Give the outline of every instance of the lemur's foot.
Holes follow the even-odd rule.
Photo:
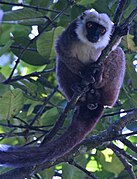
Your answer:
[[[94,104],[87,104],[87,108],[91,110],[93,110],[97,108],[98,106],[98,104],[96,103]]]
[[[90,73],[84,73],[86,74],[82,73],[81,74],[82,80],[82,84],[86,86],[88,86],[90,84],[94,84],[95,83],[95,79],[93,75]]]
[[[103,71],[104,70],[104,66],[103,62],[98,62],[100,63],[95,63],[95,65],[93,65],[93,75],[95,79],[95,84],[98,84],[100,81],[101,83]]]
[[[73,91],[73,92],[82,93],[86,93],[89,89],[89,87],[81,83],[76,83],[72,85],[71,88]]]
[[[102,79],[102,75],[104,68],[104,64],[101,62],[97,63],[99,62],[94,62],[96,63],[92,63],[87,66],[86,67],[81,73],[81,76],[83,80],[84,83],[85,81],[85,84],[95,84],[99,83]]]

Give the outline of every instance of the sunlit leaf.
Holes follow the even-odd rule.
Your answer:
[[[114,154],[112,150],[107,148],[108,149],[104,149],[106,150],[100,152],[98,159],[99,163],[101,163],[104,170],[105,169],[107,171],[108,171],[115,174],[115,176],[118,176],[121,172],[122,170],[123,172],[124,167],[123,165],[119,160]]]
[[[134,37],[134,36],[130,34],[129,34],[123,38],[123,41],[129,50],[136,52],[137,50],[137,46],[135,44],[134,39],[133,41]]]

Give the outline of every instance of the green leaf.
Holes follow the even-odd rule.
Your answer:
[[[62,166],[62,178],[65,179],[81,179],[85,178],[85,175],[82,171],[71,165],[67,164],[64,163]]]
[[[14,41],[11,39],[7,42],[6,43],[3,47],[0,48],[0,56],[7,52],[7,49],[8,51],[11,45],[12,45]]]
[[[43,120],[45,124],[48,125],[53,125],[58,116],[58,111],[56,107],[55,107],[53,108],[52,108],[48,110],[41,116],[40,121],[42,122]]]
[[[84,6],[85,6],[93,4],[96,0],[89,1],[85,0],[81,0],[77,3]]]
[[[91,172],[99,171],[99,166],[96,160],[95,159],[91,159],[88,163],[86,167],[87,170]]]
[[[123,39],[123,41],[124,47],[125,47],[130,50],[134,52],[136,52],[137,51],[137,47],[134,41],[134,36],[130,34],[126,35]]]
[[[47,1],[43,0],[38,0],[40,1],[36,0],[31,0],[30,5],[32,5],[40,7],[46,7],[47,8],[49,3],[51,3],[51,0],[45,0]]]
[[[65,179],[72,179],[73,177],[74,171],[74,167],[68,164],[64,163],[62,166],[62,178]]]
[[[114,154],[112,150],[107,148],[106,149],[100,152],[98,150],[98,157],[97,159],[102,166],[104,170],[108,171],[115,174],[115,176],[117,176],[124,170],[124,166],[123,165],[119,160]]]
[[[129,14],[132,12],[136,5],[137,1],[135,0],[131,0],[127,2],[127,6],[123,14],[124,18],[128,18],[126,17],[130,15]]]
[[[24,91],[28,98],[33,99],[35,101],[39,100],[38,101],[42,98],[42,94],[46,93],[45,89],[44,88],[39,82],[32,79],[24,79],[19,81],[18,81],[12,84],[15,88],[19,88],[23,91]]]
[[[22,8],[24,9],[21,9],[13,11],[5,12],[3,19],[3,22],[17,24],[29,25],[33,25],[44,24],[46,21],[47,23],[47,20],[43,15],[41,12],[34,10],[26,8]]]
[[[96,0],[94,4],[93,3],[93,8],[97,10],[99,12],[104,12],[108,14],[109,15],[113,12],[113,8],[109,9],[109,5],[110,1],[106,0],[103,0],[103,2],[102,4],[100,0]]]
[[[14,31],[14,27],[9,25],[10,24],[4,24],[3,26],[2,24],[2,28],[0,25],[1,29],[0,27],[0,44],[1,46],[6,44],[6,42],[7,42],[11,39],[10,34],[10,33]]]
[[[22,60],[27,63],[31,65],[37,66],[41,66],[46,64],[49,63],[49,60],[43,57],[37,52],[36,47],[34,42],[33,45],[32,43],[29,47],[29,50],[26,50],[24,54],[22,55],[21,60]],[[29,42],[30,40],[24,37],[18,37],[14,39],[16,41],[12,44],[16,46],[20,46],[23,49],[16,49],[12,49],[13,53],[18,57],[19,57],[21,52],[23,51],[21,50],[24,49]]]
[[[37,49],[39,53],[39,54],[48,59],[54,59],[55,57],[55,53],[54,46],[56,38],[60,35],[58,34],[61,34],[64,29],[63,27],[58,27],[50,31],[46,32],[45,32],[42,34],[40,36],[37,41],[36,46],[37,44]]]
[[[0,83],[0,96],[1,96],[6,92],[10,90],[10,86],[8,85],[7,85]],[[0,82],[4,81],[5,79],[5,78],[1,72],[0,74]]]
[[[127,73],[131,80],[132,80],[132,84],[134,88],[137,88],[137,72],[135,70],[135,66],[133,65],[134,55],[135,54],[126,54],[126,60],[127,58],[126,63]]]
[[[12,117],[19,113],[20,109],[21,110],[23,106],[23,94],[21,90],[19,89],[13,89],[15,90],[8,91],[1,96],[0,97],[1,98],[0,103],[0,119],[10,119],[10,117]]]
[[[136,145],[137,143],[137,137],[135,136],[131,136],[127,139],[129,140],[134,144]],[[136,125],[137,127],[137,123],[136,121]]]
[[[74,6],[71,8],[71,20],[76,19],[74,18],[78,18],[76,17],[82,14],[82,12],[83,12],[87,9],[83,6],[76,6],[78,5]]]
[[[10,69],[9,64],[8,64],[4,66],[0,69],[0,72],[6,77],[8,77],[11,71],[11,67]]]
[[[40,174],[42,178],[43,179],[51,179],[53,176],[55,172],[54,169],[54,167],[52,167],[50,168],[45,170],[41,172],[40,173]]]
[[[129,123],[126,127],[130,130],[133,131],[137,131],[137,121],[134,121],[130,124]],[[136,142],[137,142],[137,139],[136,138]],[[137,138],[134,136],[133,137]]]

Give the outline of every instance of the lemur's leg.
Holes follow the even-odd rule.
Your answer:
[[[120,90],[121,87],[123,82],[126,66],[125,58],[123,50],[119,47],[117,48],[109,54],[109,56],[105,59],[104,64],[104,69],[102,79],[102,83],[101,81],[100,86],[98,86],[101,98],[100,99],[101,101],[99,102],[105,106],[113,106],[115,103],[118,97]]]

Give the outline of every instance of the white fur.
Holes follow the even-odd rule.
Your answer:
[[[79,42],[79,43],[74,44],[72,49],[73,49],[71,53],[72,53],[74,57],[76,57],[83,63],[93,62],[97,61],[97,60],[101,53],[102,49],[97,49],[93,46],[92,46],[90,42],[88,43]]]
[[[107,46],[109,42],[112,29],[113,25],[113,23],[110,19],[107,14],[102,13],[98,13],[96,10],[92,9],[90,10],[86,10],[83,14],[83,21],[79,16],[78,19],[77,25],[78,24],[76,31],[77,34],[79,39],[84,43],[90,46],[95,48],[96,49],[101,48],[102,50]],[[97,23],[105,27],[106,29],[106,34],[101,37],[100,37],[99,41],[95,43],[91,43],[86,37],[86,30],[85,25],[87,21],[92,21]]]

